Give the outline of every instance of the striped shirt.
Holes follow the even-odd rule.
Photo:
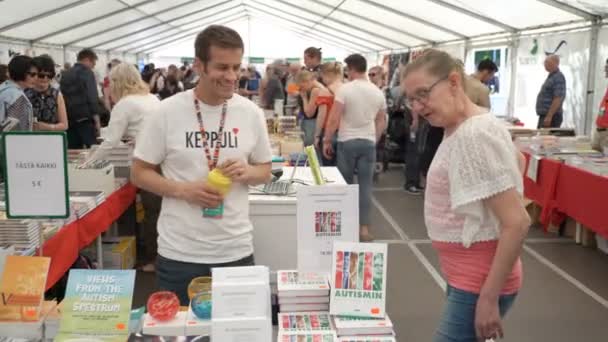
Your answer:
[[[536,101],[536,112],[538,116],[543,116],[547,115],[553,99],[556,97],[562,97],[562,103],[555,114],[559,115],[563,114],[563,108],[562,110],[563,100],[566,95],[566,81],[563,74],[559,69],[557,71],[550,73],[541,88]]]

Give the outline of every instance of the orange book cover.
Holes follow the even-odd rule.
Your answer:
[[[0,320],[14,320],[35,321],[39,319],[40,315],[40,309],[44,294],[47,276],[50,264],[50,258],[42,257],[7,256],[1,283],[0,284]]]

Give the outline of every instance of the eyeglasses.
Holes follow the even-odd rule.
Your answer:
[[[51,79],[53,77],[52,74],[49,73],[39,72],[38,71],[37,76],[40,79],[48,78],[46,79]]]
[[[377,75],[374,73],[368,73],[368,76],[370,77],[374,77]]]
[[[405,101],[405,104],[407,108],[411,110],[414,106],[414,102],[418,102],[425,105],[429,98],[432,91],[436,85],[445,80],[447,80],[448,76],[446,76],[439,79],[432,84],[432,85],[425,89],[426,88],[419,89],[416,93],[416,95],[412,97],[408,97]]]
[[[26,76],[27,75],[31,77],[36,77],[38,73],[36,72],[26,72]]]

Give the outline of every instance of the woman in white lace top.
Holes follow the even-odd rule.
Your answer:
[[[465,95],[463,67],[445,52],[429,49],[407,66],[402,75],[402,87],[406,95],[408,108],[431,124],[445,129],[445,135],[428,172],[425,202],[425,220],[429,235],[438,253],[442,269],[448,284],[445,309],[433,342],[462,341],[475,341],[503,336],[502,319],[513,303],[522,283],[521,249],[530,221],[522,201],[523,182],[520,157],[505,127],[486,109],[476,105]]]

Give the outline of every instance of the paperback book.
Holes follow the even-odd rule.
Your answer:
[[[387,244],[334,242],[334,246],[332,266],[332,283],[330,309],[331,315],[381,318],[385,318],[386,294],[387,254]]]
[[[8,255],[6,259],[2,276],[2,282],[0,285],[0,295],[2,299],[0,302],[0,320],[9,321],[39,321],[50,262],[50,258],[46,257],[20,256]]]
[[[312,312],[290,313],[279,313],[278,317],[279,331],[282,332],[294,332],[298,333],[319,332],[330,332],[334,331],[329,312]]]
[[[295,333],[279,332],[277,341],[280,342],[335,342],[337,339],[335,332],[306,333]]]
[[[288,297],[320,297],[329,296],[330,287],[327,273],[307,272],[299,272],[295,270],[289,270],[285,271],[278,271],[277,277],[279,298]]]
[[[128,326],[130,319],[135,274],[135,270],[90,270],[72,269],[69,274],[68,282],[65,297],[63,301],[63,315],[60,323],[59,334],[55,341],[68,341],[75,338],[105,341],[125,341],[129,333]]]
[[[340,337],[336,340],[339,342],[396,342],[396,340],[394,336],[342,336],[344,337]]]
[[[359,317],[337,316],[334,317],[334,323],[338,336],[349,336],[372,335],[394,335],[393,325],[388,315],[384,318],[367,318]]]

